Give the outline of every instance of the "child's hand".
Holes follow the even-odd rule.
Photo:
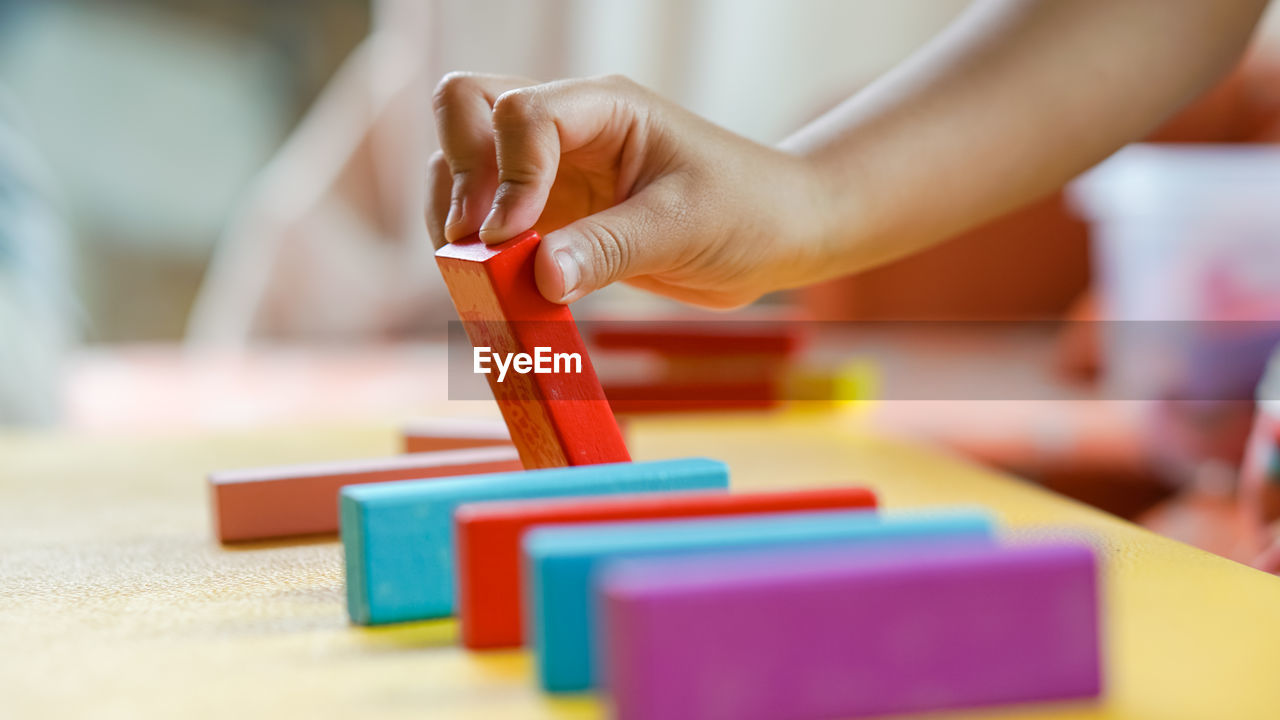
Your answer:
[[[535,264],[540,291],[554,301],[568,302],[618,279],[691,303],[720,307],[741,305],[766,292],[848,274],[908,254],[1052,191],[1068,179],[1161,123],[1172,111],[1209,86],[1236,62],[1267,2],[1263,0],[1088,2],[1065,0],[991,0],[975,3],[962,19],[898,68],[785,142],[791,155],[737,137],[619,77],[536,84],[520,78],[451,74],[439,86],[434,103],[443,153],[432,159],[427,221],[437,245],[479,231],[486,242],[499,242],[533,226],[545,236]]]
[[[556,302],[569,302],[612,282],[624,280],[636,286],[694,304],[725,308],[746,304],[766,292],[813,281],[820,274],[823,200],[808,162],[746,140],[708,122],[619,76],[538,84],[517,78],[452,73],[438,85],[434,102],[442,151],[430,163],[427,222],[436,246],[478,232],[485,242],[498,243],[534,226],[545,236],[534,265],[541,294]]]

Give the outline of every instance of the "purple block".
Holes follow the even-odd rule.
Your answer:
[[[602,672],[619,720],[734,720],[850,717],[1098,696],[1100,685],[1097,572],[1093,551],[1086,545],[1058,544],[1011,547],[964,547],[774,550],[731,556],[618,561],[600,579]]]

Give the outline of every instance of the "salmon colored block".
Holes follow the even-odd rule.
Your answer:
[[[213,472],[208,477],[212,498],[215,533],[223,543],[338,532],[338,496],[341,488],[351,484],[446,477],[517,470],[522,470],[516,451],[509,447],[492,447],[412,454],[392,457]]]
[[[548,301],[539,293],[534,280],[534,258],[541,238],[532,230],[504,243],[488,247],[475,236],[444,246],[435,255],[455,307],[475,348],[489,348],[488,357],[515,358],[519,353],[533,356],[540,347],[553,354],[578,355],[572,372],[517,372],[514,368],[500,381],[496,370],[485,375],[526,469],[630,461],[627,448],[568,307]]]
[[[416,453],[479,447],[511,446],[510,435],[505,424],[501,419],[481,418],[427,418],[413,421],[405,425],[402,430],[403,450],[407,453]]]
[[[522,619],[520,545],[523,533],[537,525],[756,514],[797,511],[843,510],[876,507],[875,493],[860,487],[741,494],[713,492],[665,493],[624,496],[474,503],[460,506],[455,514],[458,567],[457,585],[463,645],[474,649],[516,647],[523,643]]]

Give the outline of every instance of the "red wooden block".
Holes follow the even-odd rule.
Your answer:
[[[224,543],[333,532],[338,530],[338,497],[340,488],[352,484],[454,476],[518,470],[523,469],[513,447],[493,447],[454,450],[380,458],[213,472],[207,477],[212,497],[213,523],[218,539]]]
[[[665,357],[661,377],[664,381],[721,383],[736,382],[762,382],[783,378],[793,364],[785,357],[764,354],[730,355],[704,354],[696,356],[673,355]]]
[[[505,424],[501,419],[479,418],[426,418],[413,421],[405,425],[402,430],[403,452],[416,453],[478,447],[511,446],[510,435]]]
[[[876,507],[876,496],[866,488],[849,487],[745,494],[713,493],[659,493],[639,495],[477,503],[460,506],[455,513],[457,564],[458,609],[464,646],[476,649],[514,647],[522,644],[522,627],[520,545],[523,534],[536,525],[748,514]]]
[[[755,382],[704,383],[664,382],[606,383],[605,388],[606,395],[615,412],[627,414],[763,410],[779,406],[782,399],[778,381],[764,381]]]
[[[547,301],[535,285],[533,264],[540,237],[531,230],[497,246],[487,246],[476,237],[445,245],[435,255],[454,304],[474,347],[490,347],[489,355],[510,357],[517,353],[533,355],[538,348],[549,348],[549,352],[578,354],[581,372],[525,373],[509,372],[501,383],[496,372],[486,375],[522,461],[527,469],[629,461],[629,453],[568,307]]]
[[[645,350],[668,356],[745,355],[774,355],[791,356],[803,345],[802,326],[793,320],[780,320],[678,319],[650,320],[595,320],[589,325],[591,342],[600,349],[615,350]]]

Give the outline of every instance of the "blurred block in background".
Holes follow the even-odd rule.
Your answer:
[[[331,71],[368,28],[363,3],[345,0],[298,3],[214,2],[207,0],[125,1],[53,0],[11,3],[0,24],[0,83],[10,87],[32,139],[51,164],[78,240],[79,288],[89,340],[177,339],[181,334],[206,262],[234,204]]]

